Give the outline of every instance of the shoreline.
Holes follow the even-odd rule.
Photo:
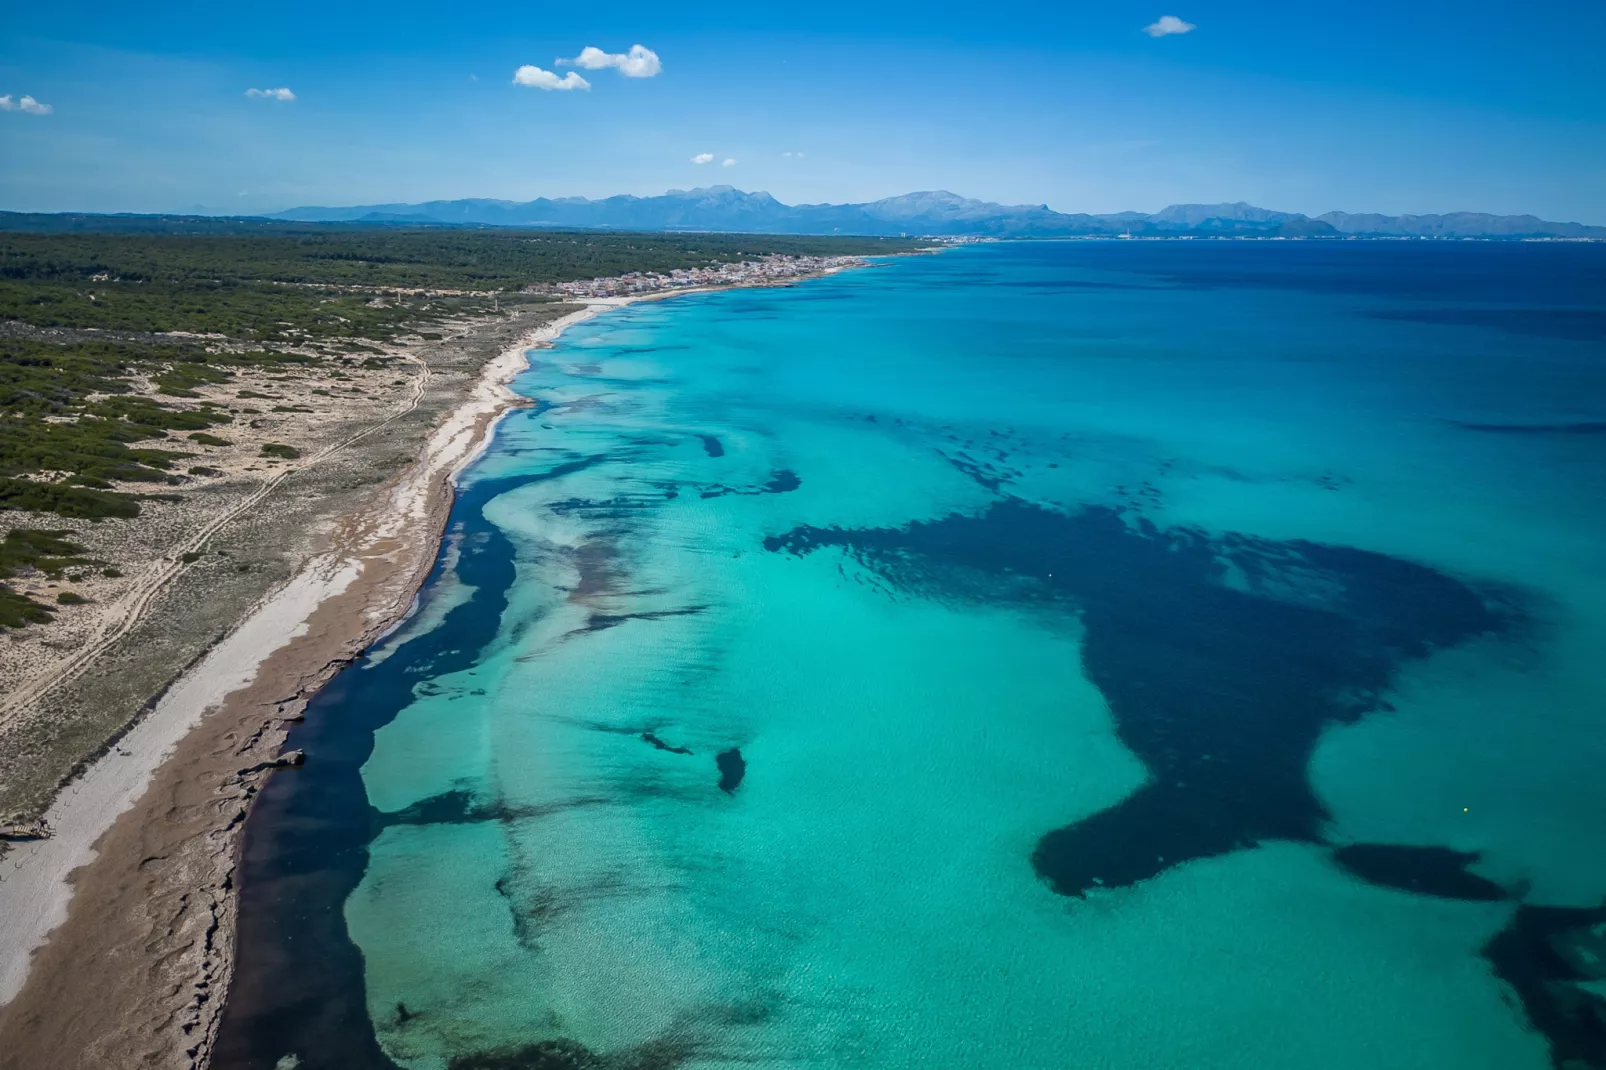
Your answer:
[[[326,548],[312,554],[288,581],[261,599],[225,636],[179,676],[125,732],[58,793],[45,814],[51,837],[11,843],[0,888],[0,1032],[0,1066],[43,1066],[36,1058],[14,1062],[22,1047],[11,1034],[38,1024],[28,990],[50,949],[77,912],[94,910],[96,870],[116,868],[119,843],[144,842],[165,819],[160,807],[149,805],[175,766],[185,767],[191,788],[208,785],[210,819],[173,830],[175,838],[223,839],[207,844],[201,873],[190,858],[181,883],[215,890],[194,970],[206,998],[190,999],[186,1034],[207,1033],[223,1003],[210,990],[226,981],[232,958],[232,891],[228,885],[238,847],[237,829],[265,773],[272,769],[286,727],[327,678],[410,613],[414,596],[434,559],[460,474],[488,445],[501,418],[518,400],[507,384],[527,366],[526,351],[550,344],[568,327],[605,309],[588,301],[586,307],[529,331],[487,363],[470,392],[430,434],[420,459],[365,508],[337,519]],[[264,714],[267,718],[245,740],[206,761],[184,752],[210,727],[243,730]],[[126,899],[126,873],[108,882],[112,899]],[[189,1060],[158,1065],[203,1065],[199,1049]],[[66,1065],[89,1065],[64,1052]]]
[[[421,457],[385,492],[357,511],[337,518],[326,547],[312,554],[287,582],[267,595],[165,690],[139,718],[58,793],[45,814],[52,836],[11,844],[0,889],[0,1067],[125,1065],[137,1049],[152,1066],[206,1066],[232,971],[237,898],[233,883],[244,820],[266,774],[279,765],[284,735],[314,693],[373,642],[408,619],[437,555],[460,475],[488,449],[501,420],[524,400],[508,385],[528,366],[528,351],[552,346],[567,328],[628,304],[741,288],[786,285],[869,264],[863,261],[781,281],[579,299],[582,308],[534,329],[487,362],[467,396],[431,431]],[[158,991],[117,991],[119,1006],[89,1021],[75,993],[76,967],[106,951],[95,921],[73,925],[88,914],[122,928],[119,947],[132,961],[162,958]],[[150,909],[177,903],[179,917],[158,919]]]

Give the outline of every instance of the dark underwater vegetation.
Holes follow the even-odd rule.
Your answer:
[[[960,250],[762,294],[730,293],[611,312],[537,354],[517,386],[537,404],[511,416],[467,479],[416,616],[330,683],[292,735],[308,764],[272,779],[246,828],[239,965],[215,1065],[616,1070],[737,1065],[1532,1068],[1606,1068],[1606,859],[1598,849],[1606,748],[1598,657],[1606,632],[1606,472],[1606,341],[1598,332],[1606,259],[1601,248],[1310,243],[1033,243]]]

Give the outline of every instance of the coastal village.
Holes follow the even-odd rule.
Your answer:
[[[703,267],[677,268],[667,272],[632,272],[613,277],[568,281],[545,287],[531,288],[531,292],[549,293],[566,297],[599,298],[639,295],[668,291],[720,287],[773,285],[801,278],[820,275],[864,264],[864,258],[851,256],[824,257],[772,254],[756,259]]]

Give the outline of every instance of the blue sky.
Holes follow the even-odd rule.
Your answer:
[[[862,200],[935,187],[1006,203],[1045,203],[1061,211],[1155,210],[1171,202],[1243,200],[1282,210],[1411,212],[1481,210],[1606,223],[1606,4],[1541,1],[1458,4],[1413,0],[1262,4],[1189,1],[954,5],[932,3],[752,2],[548,4],[309,3],[299,0],[254,5],[59,0],[8,7],[0,33],[0,209],[259,212],[304,204],[350,204],[439,198],[638,194],[724,182],[794,202]],[[589,46],[619,56],[638,43],[658,57],[658,72],[557,65]],[[524,64],[550,73],[525,80],[585,79],[589,89],[514,84]],[[1144,31],[1168,14],[1194,29],[1156,36]],[[294,100],[246,94],[285,88]]]

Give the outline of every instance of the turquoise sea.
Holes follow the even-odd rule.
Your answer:
[[[783,289],[738,290],[627,307],[573,328],[514,384],[534,405],[511,414],[465,479],[439,560],[411,619],[326,688],[292,737],[309,762],[272,780],[246,826],[238,966],[214,1066],[272,1068],[852,1068],[1582,1070],[1606,1065],[1606,246],[1522,243],[1111,241],[990,244],[900,259]]]

